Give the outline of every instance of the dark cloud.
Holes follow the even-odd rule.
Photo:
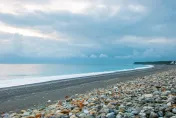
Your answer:
[[[156,38],[161,38],[163,37],[169,40],[176,40],[176,33],[175,35],[176,25],[175,23],[176,19],[176,7],[174,7],[176,4],[175,0],[166,1],[162,0],[150,1],[135,0],[132,4],[142,4],[147,8],[147,12],[135,13],[124,9],[118,14],[110,17],[108,13],[104,13],[103,15],[81,14],[75,14],[68,12],[49,12],[47,13],[39,11],[34,12],[21,15],[0,14],[0,21],[12,26],[24,28],[28,27],[41,30],[43,32],[55,32],[69,38],[69,43],[62,43],[57,41],[51,40],[45,40],[33,37],[22,37],[26,40],[21,40],[20,37],[15,36],[14,38],[19,40],[13,40],[13,46],[16,46],[13,53],[20,52],[21,56],[28,56],[33,55],[34,57],[47,56],[61,55],[60,57],[73,54],[77,56],[82,54],[91,55],[93,54],[98,55],[103,54],[107,54],[111,57],[120,56],[124,57],[129,55],[133,55],[134,50],[138,51],[140,55],[147,55],[154,50],[154,53],[151,53],[151,55],[161,55],[155,58],[165,57],[166,58],[171,58],[175,48],[173,46],[167,50],[163,48],[156,48],[156,45],[148,45],[152,47],[137,48],[139,47],[131,47],[126,44],[121,45],[113,44],[113,42],[119,40],[125,36],[133,36],[140,37],[145,39]],[[0,33],[0,40],[6,38],[8,39],[9,34]],[[109,0],[108,2],[104,0],[104,3],[111,4],[117,4],[116,0]],[[122,4],[129,4],[130,2],[126,0]],[[159,51],[167,51],[167,54],[161,53]],[[90,45],[97,47],[93,49]],[[27,0],[26,2],[31,2]],[[36,2],[40,3],[41,1]]]

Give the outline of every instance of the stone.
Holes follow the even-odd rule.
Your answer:
[[[35,115],[29,115],[31,116],[27,116],[26,118],[35,118]],[[42,116],[41,118],[43,118]]]
[[[165,117],[170,118],[171,117],[175,115],[171,112],[166,112],[165,115]]]
[[[85,118],[96,118],[94,116],[90,115],[89,115]]]
[[[122,116],[123,115],[119,114],[115,117],[118,118],[122,118]]]
[[[176,113],[176,108],[173,108],[172,111],[175,115]]]
[[[27,111],[26,110],[22,110],[19,112],[23,113]]]
[[[71,115],[73,116],[70,116],[70,118],[79,118],[75,115]]]
[[[108,118],[116,118],[115,114],[113,113],[115,112],[110,112],[112,113],[109,113],[105,116]]]
[[[143,97],[146,98],[152,98],[154,96],[151,94],[144,94]]]
[[[88,116],[84,113],[82,113],[78,116],[81,118],[86,118]]]
[[[51,103],[51,100],[46,101],[49,103]]]
[[[168,103],[167,104],[168,107],[172,106],[172,103],[170,102]]]
[[[151,112],[149,118],[158,118],[158,116],[155,112]]]
[[[163,92],[162,93],[163,96],[167,96],[172,92],[170,91],[165,91]]]
[[[106,118],[106,114],[104,113],[103,112],[100,116],[100,118]]]
[[[157,113],[159,117],[163,117],[164,115],[163,111],[160,111]]]
[[[133,110],[131,113],[134,115],[138,115],[140,112],[137,110]]]
[[[2,114],[2,118],[9,118],[11,116],[7,113],[3,113],[5,114]]]
[[[130,106],[133,104],[130,102],[129,102],[125,105]]]
[[[32,113],[28,112],[25,112],[21,115],[24,116],[28,116]]]
[[[9,117],[15,117],[13,116],[17,115],[17,113],[13,113],[9,115],[11,116]]]
[[[160,95],[162,93],[158,91],[154,91],[153,94],[154,95]]]
[[[146,113],[140,112],[139,115],[143,118],[147,117],[146,116]]]
[[[85,109],[82,111],[86,114],[88,114],[90,112],[86,109]]]

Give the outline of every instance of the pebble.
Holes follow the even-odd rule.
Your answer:
[[[131,112],[133,115],[138,115],[140,112],[137,110],[135,110]]]
[[[5,113],[1,115],[2,117],[3,118],[9,118],[11,116],[7,113]]]
[[[88,93],[84,94],[78,94],[68,97],[66,95],[65,100],[57,102],[51,105],[46,106],[42,106],[39,108],[28,110],[23,110],[19,113],[14,113],[16,112],[10,114],[6,113],[2,114],[3,118],[10,118],[8,117],[17,118],[28,118],[46,118],[44,117],[53,118],[147,118],[171,118],[176,118],[176,107],[175,109],[176,101],[175,89],[176,75],[176,70],[175,69],[163,72],[139,78],[133,79],[131,81],[123,82],[119,82],[106,88],[101,88],[93,90]],[[51,103],[51,100],[48,100],[47,103]]]
[[[115,117],[118,118],[122,118],[122,115],[119,114]]]
[[[105,116],[108,118],[116,118],[115,114],[112,112],[113,113],[109,113]]]
[[[165,117],[171,118],[170,117],[174,116],[174,114],[170,112],[166,112]]]
[[[46,101],[49,103],[51,103],[51,100]]]
[[[173,107],[172,112],[176,114],[176,108],[174,108]]]
[[[86,108],[84,111],[85,114],[88,114],[89,112]]]
[[[144,94],[143,97],[146,98],[152,98],[154,96],[151,94]]]
[[[164,115],[162,111],[160,111],[157,113],[159,117],[163,117],[163,115]]]
[[[167,104],[168,107],[172,106],[172,103],[170,102],[168,103]]]
[[[25,112],[21,115],[24,116],[30,116],[31,113],[29,112]]]
[[[158,118],[158,116],[155,112],[151,112],[149,118]]]

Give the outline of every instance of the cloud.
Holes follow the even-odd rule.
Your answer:
[[[107,58],[109,56],[105,54],[100,54],[99,58]]]
[[[1,22],[0,21],[0,25],[1,29],[0,27],[0,32],[3,32],[13,34],[17,34],[25,36],[37,37],[40,38],[49,39],[62,40],[58,35],[53,32],[54,33],[49,34],[43,33],[40,31],[30,28],[23,28],[15,27],[5,24]]]
[[[129,55],[125,55],[127,56],[115,56],[116,59],[129,59],[133,56]]]
[[[126,11],[138,13],[147,11],[145,7],[142,3],[134,4],[128,1],[129,0],[125,1],[120,0],[118,1],[112,0],[109,2],[108,2],[104,0],[93,0],[95,1],[89,0],[65,0],[53,0],[37,1],[33,1],[13,0],[9,0],[3,1],[1,0],[0,3],[4,2],[2,3],[4,4],[0,4],[1,10],[0,12],[3,13],[11,14],[16,15],[23,15],[26,13],[34,13],[39,11],[40,12],[50,13],[55,12],[69,12],[75,14],[79,14],[101,16],[105,14],[109,16],[113,16],[117,14],[122,11],[122,12]],[[14,2],[13,3],[13,4],[10,3]],[[138,0],[134,0],[136,1]]]
[[[161,58],[161,55],[165,56],[163,55],[165,55],[161,50],[150,48],[146,48],[148,49],[144,49],[143,51],[135,50],[133,50],[131,54],[122,56],[115,56],[115,58],[120,59],[139,59],[154,58]]]
[[[89,56],[91,57],[89,58],[97,58],[97,56],[93,54]]]
[[[155,48],[162,47],[165,45],[174,46],[176,46],[176,39],[174,38],[158,37],[146,37],[130,36],[125,36],[119,39],[115,40],[115,43],[120,45],[120,44],[135,48],[144,48],[151,47]]]
[[[175,12],[175,8],[171,7],[174,1],[149,0],[145,1],[135,0],[131,1],[127,0],[73,0],[10,0],[0,0],[0,58],[6,55],[17,55],[28,58],[41,58],[45,57],[49,58],[70,58],[74,57],[87,58],[97,58],[101,59],[107,57],[111,58],[112,57],[120,59],[145,58],[153,57],[160,58],[173,56],[176,45],[175,24],[176,15]]]
[[[139,4],[134,5],[136,4],[131,4],[129,5],[128,6],[129,10],[134,12],[141,13],[145,13],[147,10],[145,7]]]

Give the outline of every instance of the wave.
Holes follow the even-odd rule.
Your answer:
[[[153,68],[155,66],[151,65],[149,65],[147,66],[134,68],[132,69],[125,69],[112,71],[96,72],[89,73],[75,74],[65,75],[55,76],[35,77],[27,77],[16,79],[0,80],[0,88],[14,87],[17,86],[26,85],[39,83],[52,81],[57,80],[65,80],[74,78],[85,77],[100,75],[105,74],[109,74],[118,72],[122,72],[136,70],[140,70],[149,68]]]

